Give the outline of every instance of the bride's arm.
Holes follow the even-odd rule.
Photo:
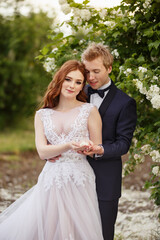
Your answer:
[[[34,124],[35,126],[35,142],[37,150],[38,153],[41,159],[48,159],[54,157],[63,153],[73,148],[72,143],[70,142],[64,144],[54,145],[47,145],[47,140],[44,134],[44,131],[43,124],[38,113],[36,113],[35,118]]]
[[[103,147],[97,145],[103,144],[102,143],[102,121],[99,113],[96,107],[93,107],[91,111],[88,120],[88,124],[89,134],[90,140],[94,143],[93,147],[93,151],[91,151],[90,153],[84,152],[88,155],[93,154],[103,154],[104,152],[104,151]]]

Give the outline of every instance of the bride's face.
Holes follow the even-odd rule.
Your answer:
[[[82,89],[83,87],[84,77],[82,73],[78,70],[74,70],[76,71],[72,71],[67,74],[64,81],[62,85],[61,94],[62,95],[68,98],[75,98],[79,93]]]

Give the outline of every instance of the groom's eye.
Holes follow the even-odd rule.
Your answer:
[[[94,70],[94,73],[99,73],[101,71],[99,70]]]

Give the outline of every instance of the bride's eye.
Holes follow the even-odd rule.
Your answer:
[[[83,83],[79,81],[78,80],[77,84],[80,85]]]
[[[66,81],[70,81],[72,79],[69,78],[65,78]]]

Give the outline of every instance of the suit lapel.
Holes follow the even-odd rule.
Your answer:
[[[99,110],[101,117],[102,118],[103,118],[104,114],[109,106],[115,95],[117,90],[117,88],[114,84],[112,80],[111,87],[108,93],[101,104]]]

